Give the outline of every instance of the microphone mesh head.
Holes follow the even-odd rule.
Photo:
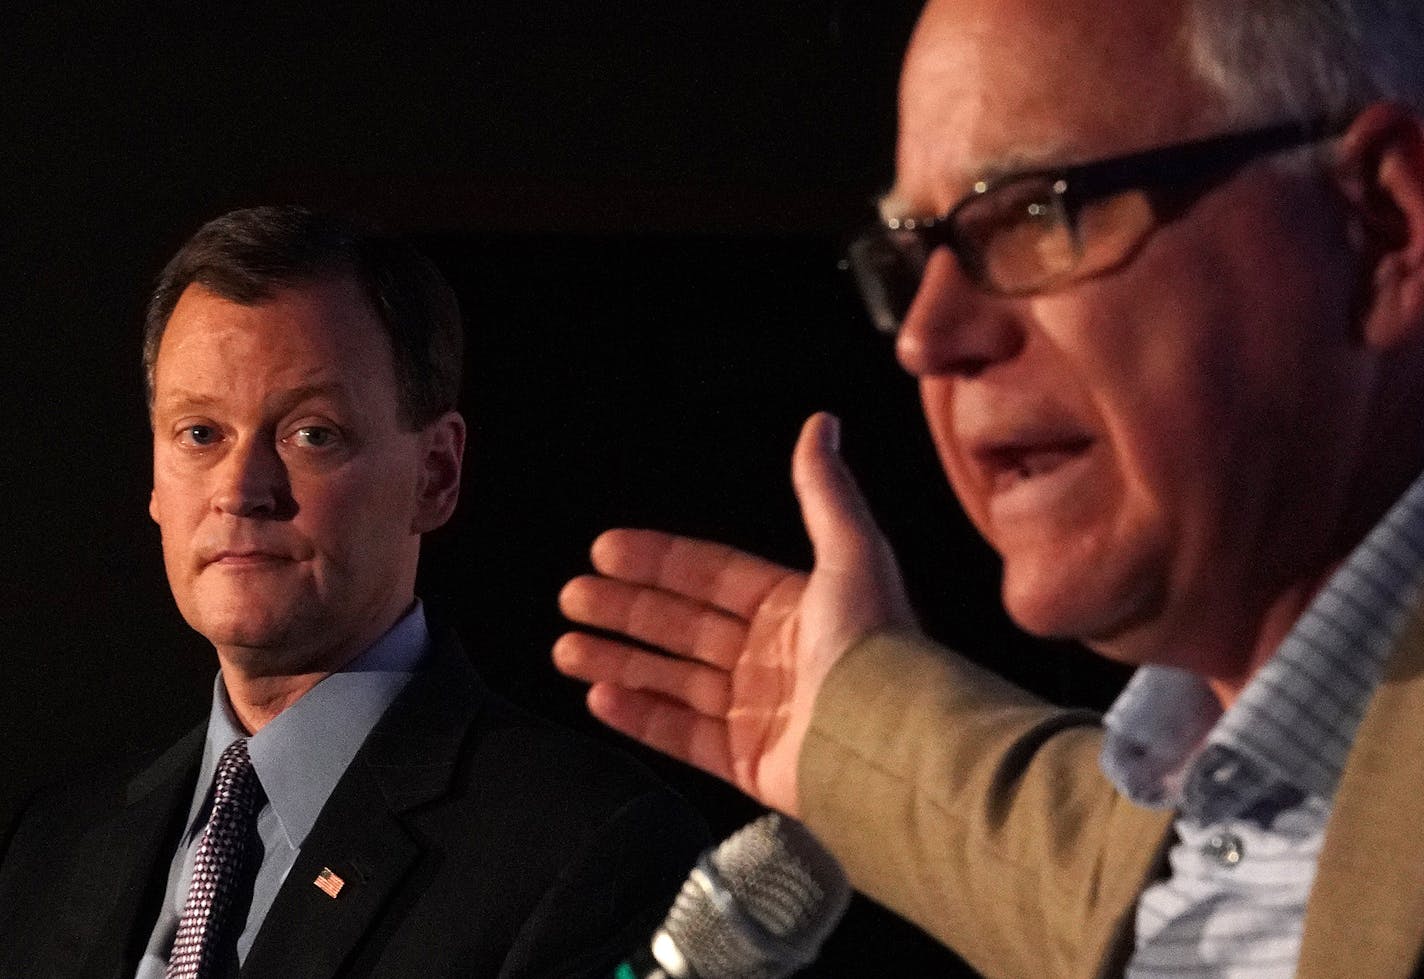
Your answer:
[[[850,885],[838,863],[799,822],[772,812],[736,832],[702,860],[678,896],[663,927],[701,979],[779,979],[813,960],[821,945],[846,909],[850,895]]]

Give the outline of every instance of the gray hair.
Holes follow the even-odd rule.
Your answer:
[[[1246,125],[1284,118],[1308,119],[1324,114],[1343,117],[1380,98],[1395,101],[1424,116],[1424,4],[1417,0],[1192,0],[1188,10],[1189,50],[1199,75],[1220,93],[1231,120]]]

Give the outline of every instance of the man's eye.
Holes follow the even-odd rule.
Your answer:
[[[1064,216],[1056,200],[1047,188],[1033,183],[1007,187],[995,202],[991,220],[1002,228],[1015,228],[1057,223]]]
[[[219,434],[213,426],[199,424],[186,426],[180,433],[180,441],[186,444],[196,446],[205,446],[213,444],[219,439]]]
[[[288,441],[302,447],[319,449],[331,447],[337,440],[337,435],[334,430],[320,426],[305,426],[298,429],[289,437]]]
[[[972,243],[982,250],[1001,247],[1004,242],[1037,236],[1062,224],[1064,214],[1050,184],[1038,179],[1021,179],[999,186],[978,197],[972,198],[957,216],[957,231],[962,240]]]

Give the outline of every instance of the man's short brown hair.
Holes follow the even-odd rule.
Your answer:
[[[457,405],[463,365],[463,332],[458,305],[451,288],[435,266],[408,242],[386,234],[359,229],[354,223],[286,204],[236,210],[208,222],[185,243],[164,269],[147,306],[143,345],[143,361],[149,406],[153,403],[156,360],[163,333],[182,293],[194,283],[229,301],[245,305],[259,304],[280,289],[330,279],[353,281],[366,293],[391,345],[402,417],[412,429],[421,429]]]

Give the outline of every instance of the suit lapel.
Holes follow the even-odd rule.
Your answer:
[[[348,770],[310,834],[267,915],[242,968],[243,977],[303,976],[318,979],[334,976],[358,944],[391,893],[420,854],[419,847],[403,827],[397,813],[382,803],[369,775]],[[333,895],[314,883],[323,874]]]
[[[67,861],[72,882],[65,889],[71,898],[54,912],[63,919],[55,934],[84,935],[90,940],[74,948],[74,959],[79,965],[74,974],[85,979],[112,979],[119,976],[132,976],[146,944],[171,858],[173,843],[187,810],[202,743],[202,729],[198,727],[127,785],[118,813],[98,825],[75,846]],[[103,922],[96,930],[92,922]]]
[[[301,976],[305,979],[329,979],[341,970],[423,850],[404,824],[402,813],[444,795],[450,787],[461,744],[483,701],[483,687],[452,634],[437,641],[430,665],[417,674],[379,721],[324,806],[293,867],[275,899],[241,971],[244,979]],[[325,890],[315,882],[328,871]]]
[[[1364,718],[1341,779],[1308,907],[1298,975],[1304,979],[1330,979],[1341,975],[1342,963],[1352,978],[1379,979],[1413,977],[1424,945],[1424,832],[1417,815],[1424,796],[1424,613],[1418,612],[1387,665],[1385,677]]]

